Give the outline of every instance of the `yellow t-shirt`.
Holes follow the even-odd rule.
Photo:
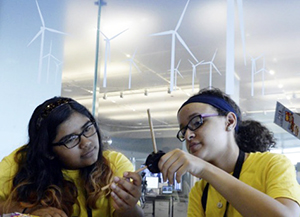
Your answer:
[[[255,153],[250,153],[250,154],[244,163],[242,169],[240,176],[241,181],[266,194],[273,198],[277,198],[281,197],[288,198],[295,201],[300,205],[300,187],[296,179],[296,174],[295,169],[288,158],[283,155],[266,152],[262,153],[259,152]],[[200,181],[196,182],[189,195],[188,212],[188,217],[223,217],[226,207],[226,201],[210,184],[208,192],[206,208],[206,216],[204,213],[201,202],[202,193],[207,182],[201,179]],[[243,217],[240,213],[229,204],[227,212],[227,216],[234,217]],[[222,204],[222,207],[219,205]]]
[[[15,175],[17,171],[18,166],[14,160],[14,157],[17,150],[8,156],[3,159],[0,163],[0,200],[6,200],[11,191],[12,183],[12,179]],[[77,187],[78,191],[78,200],[80,207],[76,204],[73,205],[74,211],[72,215],[73,216],[87,217],[86,202],[84,190],[80,184],[80,177],[79,170],[63,170],[64,177],[68,180],[73,181]],[[129,160],[122,154],[118,152],[112,151],[104,151],[103,155],[110,163],[111,168],[115,176],[123,177],[123,173],[126,171],[133,171],[133,166]],[[111,197],[106,198],[101,196],[97,202],[97,206],[98,208],[92,211],[93,216],[112,216],[114,209],[111,201]]]

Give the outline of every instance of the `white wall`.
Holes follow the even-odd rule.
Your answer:
[[[39,67],[39,59],[41,43],[41,39],[40,35],[30,46],[27,46],[40,29],[41,22],[36,3],[34,0],[0,0],[0,94],[1,98],[0,107],[0,136],[1,140],[0,149],[0,160],[16,148],[27,142],[27,126],[31,115],[35,107],[47,99],[56,95],[60,95],[61,89],[61,76],[62,64],[58,69],[53,61],[49,63],[49,73],[47,74],[48,63],[46,58],[43,59],[43,64],[40,82],[38,81]],[[39,0],[38,3],[47,27],[63,31],[63,18],[64,0],[57,0],[45,1]],[[49,32],[45,32],[43,56],[49,53],[51,40],[52,42],[52,53],[58,60],[62,60],[63,56],[63,40],[65,36]]]

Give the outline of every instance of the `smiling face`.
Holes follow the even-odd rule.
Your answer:
[[[202,159],[212,163],[218,159],[222,154],[227,151],[228,132],[226,130],[226,117],[222,116],[215,116],[211,117],[207,117],[203,118],[203,124],[197,129],[193,131],[189,129],[186,130],[185,135],[187,150],[192,154]],[[178,116],[178,121],[181,129],[187,125],[191,119],[198,115],[203,114],[218,114],[217,110],[213,107],[207,104],[201,103],[191,103],[186,105],[179,111]]]
[[[83,135],[81,135],[79,144],[74,147],[70,149],[67,148],[63,145],[53,147],[53,151],[56,155],[62,164],[65,169],[78,169],[89,166],[96,162],[98,158],[99,148],[99,142],[98,137],[96,133],[91,136],[87,138]],[[67,120],[60,124],[58,128],[58,132],[55,139],[54,139],[53,143],[56,143],[68,140],[68,138],[72,138],[74,135],[82,133],[84,131],[90,130],[91,122],[89,118],[75,111]]]

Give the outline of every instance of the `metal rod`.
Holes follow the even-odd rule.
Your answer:
[[[153,127],[151,116],[150,111],[150,109],[147,109],[148,117],[149,124],[150,128],[151,137],[152,139],[153,149],[154,153],[157,153],[157,148],[155,138]]]

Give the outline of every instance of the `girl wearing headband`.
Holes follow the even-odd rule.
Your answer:
[[[46,101],[35,109],[29,123],[29,140],[27,144],[3,159],[0,164],[0,213],[21,212],[39,216],[56,217],[78,216],[82,217],[103,216],[143,216],[142,210],[137,204],[141,194],[141,175],[131,172],[133,167],[129,160],[122,154],[114,151],[104,150],[98,126],[95,119],[85,107],[70,98],[55,97]],[[110,188],[103,190],[101,188],[111,183]]]
[[[300,213],[300,189],[295,176],[295,168],[285,156],[268,152],[269,149],[275,145],[275,140],[272,133],[258,122],[251,120],[242,121],[240,109],[230,97],[218,89],[203,89],[196,95],[188,99],[180,108],[177,115],[180,129],[176,137],[182,142],[186,141],[187,152],[177,149],[166,154],[159,160],[159,167],[163,175],[164,181],[168,180],[171,184],[176,172],[176,179],[179,183],[182,175],[187,172],[200,179],[192,188],[189,194],[188,217],[200,217],[204,216],[213,217],[232,217],[277,216],[298,217]]]

